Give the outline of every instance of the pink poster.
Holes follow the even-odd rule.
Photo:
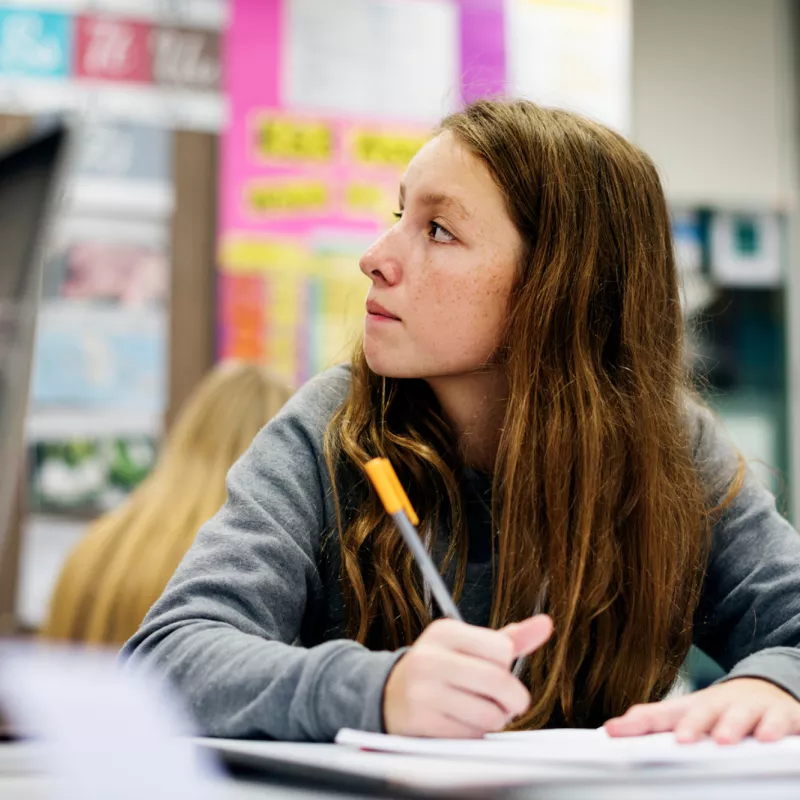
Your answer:
[[[502,0],[371,0],[323,5],[313,0],[235,0],[224,50],[224,80],[232,114],[222,143],[219,263],[218,357],[262,360],[295,385],[335,362],[344,360],[362,325],[368,280],[358,271],[359,254],[393,221],[400,175],[441,116],[467,100],[501,91],[505,79]],[[408,31],[428,32],[425,47],[409,48]]]

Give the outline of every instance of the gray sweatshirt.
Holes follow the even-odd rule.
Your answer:
[[[322,551],[323,536],[336,528],[330,481],[321,452],[326,423],[348,394],[350,370],[341,365],[308,382],[261,432],[228,475],[228,502],[202,529],[171,581],[123,652],[133,665],[143,661],[166,676],[182,695],[206,735],[228,737],[267,737],[285,740],[330,741],[341,727],[381,731],[383,683],[401,653],[371,651],[345,637],[345,620],[335,543]],[[743,489],[713,529],[710,559],[694,630],[694,643],[716,660],[731,677],[761,677],[800,697],[800,537],[776,510],[773,496],[748,472]],[[691,421],[696,467],[709,486],[722,471],[734,472],[737,455],[708,412],[697,408]],[[468,622],[485,625],[491,603],[491,564],[487,553],[473,557],[472,540],[483,505],[466,500],[471,546],[461,610]],[[473,496],[487,489],[476,484]]]

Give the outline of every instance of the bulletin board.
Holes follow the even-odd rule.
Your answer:
[[[0,0],[0,133],[12,132],[20,139],[58,115],[64,115],[73,133],[58,205],[44,253],[45,261],[26,427],[25,487],[21,487],[18,518],[8,536],[12,544],[0,557],[0,623],[34,629],[42,622],[51,589],[65,558],[93,518],[116,507],[145,478],[154,464],[166,414],[186,397],[186,382],[174,381],[176,374],[198,375],[190,355],[201,349],[172,334],[185,298],[172,289],[191,285],[192,311],[209,325],[210,311],[198,305],[198,284],[206,277],[203,259],[192,259],[192,273],[186,277],[186,253],[198,242],[211,250],[216,221],[206,225],[194,197],[187,198],[185,161],[192,157],[192,188],[201,187],[209,175],[208,206],[215,194],[216,158],[203,162],[186,140],[215,141],[226,115],[221,86],[221,41],[227,18],[226,0]]]
[[[513,95],[583,111],[624,131],[627,126],[630,0],[339,0],[335,3],[301,0],[234,0],[223,54],[225,88],[229,104],[229,125],[222,140],[218,253],[218,357],[263,361],[295,386],[347,355],[363,324],[367,280],[358,269],[359,256],[391,222],[397,203],[398,180],[409,160],[444,115],[481,96]],[[546,47],[546,64],[537,53]]]

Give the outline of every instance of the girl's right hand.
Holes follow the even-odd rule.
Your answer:
[[[389,675],[384,689],[383,716],[386,733],[410,736],[453,738],[478,738],[489,732],[500,731],[513,719],[526,711],[532,701],[528,690],[510,671],[515,659],[533,652],[548,640],[553,630],[552,620],[547,615],[538,615],[496,631],[448,619],[439,619],[428,626],[408,652],[401,657]]]

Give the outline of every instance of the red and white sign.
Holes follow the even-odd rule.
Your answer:
[[[75,75],[79,77],[113,81],[149,83],[151,79],[151,66],[150,43],[151,26],[145,23],[113,18],[79,16],[77,22]]]

